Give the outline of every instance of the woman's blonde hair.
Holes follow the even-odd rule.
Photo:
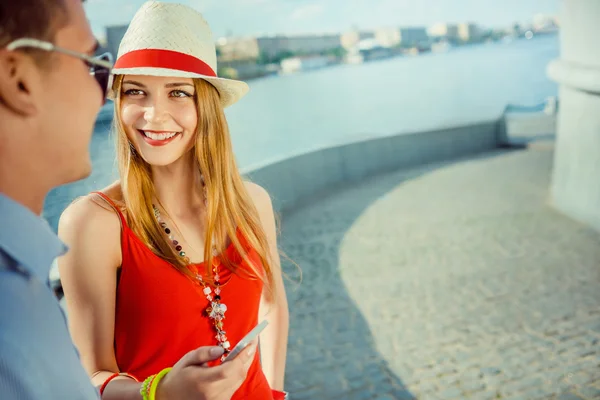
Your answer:
[[[227,239],[230,239],[236,250],[250,267],[251,271],[239,271],[232,261],[223,256],[224,266],[235,273],[246,274],[248,278],[259,278],[266,284],[271,299],[274,291],[272,265],[267,238],[252,200],[247,192],[234,158],[228,126],[218,92],[213,86],[201,79],[194,79],[196,105],[198,117],[194,149],[198,168],[206,184],[207,206],[206,212],[207,220],[204,253],[207,276],[211,277],[209,260],[213,258],[211,243],[213,238],[216,249],[219,254],[224,254]],[[113,128],[116,133],[118,165],[127,218],[130,229],[157,255],[170,263],[183,274],[193,278],[192,273],[172,245],[155,218],[153,211],[154,189],[151,168],[132,148],[121,121],[120,104],[120,96],[123,76],[116,76],[113,88],[115,93],[115,115]],[[248,248],[242,244],[237,231],[258,254],[262,265],[256,265],[248,258]]]

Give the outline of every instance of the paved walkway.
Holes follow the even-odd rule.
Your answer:
[[[552,154],[552,146],[540,144],[524,151],[490,153],[474,158],[375,177],[356,186],[338,190],[284,216],[282,244],[288,255],[302,266],[302,284],[287,283],[291,314],[291,330],[286,386],[295,400],[348,399],[559,399],[564,400],[600,398],[600,235],[547,206]],[[288,265],[285,269],[293,280],[298,278],[297,271]]]

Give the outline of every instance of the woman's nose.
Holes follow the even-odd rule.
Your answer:
[[[155,98],[149,102],[145,108],[144,118],[148,123],[153,124],[159,125],[167,120],[169,115],[166,106],[163,105],[161,99]]]

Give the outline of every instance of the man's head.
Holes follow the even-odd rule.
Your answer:
[[[41,39],[60,47],[82,53],[93,54],[97,45],[85,15],[81,0],[0,0],[0,192],[23,193],[28,186],[33,191],[46,191],[55,186],[88,176],[91,169],[88,147],[97,113],[103,101],[101,90],[84,61],[75,57],[55,52],[27,49],[7,50],[6,46],[14,40],[22,38]],[[17,184],[24,186],[18,189]]]

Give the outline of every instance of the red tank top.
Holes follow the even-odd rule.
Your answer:
[[[114,202],[103,193],[95,192],[110,204],[118,214],[122,224],[122,265],[117,287],[115,316],[114,343],[116,360],[120,370],[136,376],[140,381],[173,365],[188,352],[202,346],[213,346],[217,344],[213,324],[206,315],[205,311],[209,304],[200,286],[175,269],[171,264],[154,254],[128,226],[124,216]],[[225,284],[221,288],[222,303],[228,305],[224,327],[232,348],[258,323],[258,312],[263,285],[261,280],[246,279],[223,268],[219,272]],[[260,355],[257,351],[244,382],[231,399],[264,400],[274,399],[260,364]],[[248,267],[231,243],[221,256],[225,256],[241,269]],[[247,247],[249,259],[257,265],[261,264],[256,252]],[[197,267],[203,275],[205,268],[201,263]],[[240,235],[243,245],[247,244]]]

